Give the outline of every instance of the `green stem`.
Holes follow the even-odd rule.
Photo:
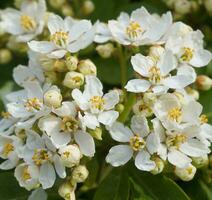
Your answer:
[[[125,84],[126,86],[127,78],[127,68],[126,57],[124,48],[119,44],[117,44],[118,48],[119,60],[121,71],[121,81],[122,89],[124,89]]]
[[[132,93],[130,93],[126,99],[125,103],[124,107],[125,105],[125,108],[123,112],[121,114],[119,118],[119,121],[124,123],[128,118],[132,109],[132,108],[136,101],[136,95]]]

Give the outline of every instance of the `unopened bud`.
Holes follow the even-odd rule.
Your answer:
[[[94,11],[95,7],[94,3],[90,0],[85,0],[82,6],[82,11],[84,15],[88,15],[92,13]]]
[[[0,64],[6,64],[10,62],[12,58],[12,55],[10,50],[6,49],[0,49]]]
[[[64,81],[63,80],[63,85],[71,89],[79,88],[79,87],[83,85],[84,81],[84,77],[83,74],[76,72],[69,72],[67,73],[66,73]]]
[[[150,47],[149,56],[153,57],[156,61],[158,61],[163,53],[164,53],[165,49],[161,46],[157,45],[158,46],[154,46]]]
[[[57,72],[66,72],[68,70],[66,64],[64,60],[59,60],[59,59],[55,61],[53,66],[53,70]]]
[[[209,14],[212,16],[212,0],[203,0],[204,5]]]
[[[188,87],[187,86],[186,91],[188,94],[189,95],[191,96],[196,100],[200,99],[199,98],[199,92],[196,90],[190,87]]]
[[[197,157],[193,157],[192,160],[193,162],[192,163],[196,168],[200,168],[208,165],[209,161],[208,159],[208,155],[203,155],[205,156]]]
[[[66,16],[74,16],[74,12],[72,7],[70,5],[66,4],[64,4],[61,9],[63,15]]]
[[[151,173],[155,175],[161,173],[163,171],[164,167],[164,161],[158,157],[153,158],[154,162],[155,161],[156,166],[152,171],[151,169]]]
[[[198,11],[199,7],[200,7],[199,3],[195,1],[191,1],[191,8],[192,12],[194,12]]]
[[[97,126],[94,130],[90,129],[88,131],[92,137],[96,138],[98,140],[102,140],[102,129],[98,127]]]
[[[199,75],[198,77],[197,75],[196,84],[198,89],[201,90],[207,91],[207,90],[211,89],[212,85],[212,79],[205,75]]]
[[[70,145],[62,147],[59,150],[59,154],[61,155],[61,159],[64,165],[65,166],[70,168],[79,164],[80,160],[82,156],[78,146],[76,145]]]
[[[65,63],[66,61],[66,65],[69,71],[73,71],[77,69],[78,63],[79,62],[77,57],[73,56],[67,56],[66,59]]]
[[[148,117],[150,117],[153,113],[151,107],[142,100],[140,100],[136,102],[133,107],[133,112],[137,115],[142,115]]]
[[[58,193],[62,198],[64,198],[66,200],[75,200],[75,190],[76,186],[74,186],[70,183],[68,182],[63,183],[59,188]]]
[[[51,89],[47,91],[44,95],[44,101],[45,105],[49,106],[50,107],[59,108],[57,107],[61,106],[62,98],[62,96],[59,90],[57,89]]]
[[[51,72],[44,72],[45,77],[45,81],[48,83],[53,83],[57,82],[57,73],[52,71],[53,72],[49,71]]]
[[[76,167],[75,167],[73,171],[72,172],[71,182],[74,183],[79,183],[84,182],[87,178],[89,174],[88,170],[87,169],[84,165],[80,165]]]
[[[164,0],[164,1],[169,8],[173,8],[175,0]]]
[[[145,92],[147,93],[144,93],[143,99],[145,103],[149,105],[153,105],[157,99],[157,96],[153,93],[149,92]]]
[[[50,6],[54,8],[54,9],[58,9],[61,8],[66,1],[67,0],[50,0],[48,1],[50,5]]]
[[[175,173],[180,179],[184,181],[188,181],[192,180],[196,172],[196,168],[191,164],[189,164],[189,166],[185,168],[180,168],[176,167],[175,169]]]
[[[53,71],[54,69],[53,68],[55,60],[53,59],[51,59],[45,56],[41,56],[39,60],[39,61],[41,65],[43,70],[49,72],[49,71]]]
[[[103,58],[107,58],[111,57],[111,56],[114,51],[114,45],[111,43],[106,43],[108,44],[98,45],[96,48],[96,49],[99,55]]]
[[[123,104],[120,103],[115,106],[115,110],[119,112],[120,114],[124,111],[124,107],[125,108]]]
[[[177,0],[176,2],[175,0],[174,7],[175,11],[179,14],[184,15],[190,12],[191,8],[191,4],[190,1],[186,0]]]
[[[87,59],[85,60],[81,60],[78,65],[78,68],[79,72],[83,74],[84,75],[95,75],[97,74],[97,70],[95,65],[91,60]]]

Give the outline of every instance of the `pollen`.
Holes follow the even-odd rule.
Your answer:
[[[24,30],[29,31],[33,31],[36,27],[36,21],[31,17],[26,15],[22,15],[20,20],[21,26],[22,26]]]
[[[201,124],[208,123],[208,117],[204,114],[203,113],[200,117],[200,122]]]
[[[184,143],[184,141],[185,143],[187,138],[184,134],[180,133],[178,134],[177,134],[174,136],[168,136],[166,140],[166,143],[168,147],[176,147],[174,148],[179,149],[180,145]]]
[[[6,112],[2,111],[1,114],[1,116],[5,119],[9,119],[11,116],[12,115],[8,112]]]
[[[184,47],[183,50],[184,53],[183,54],[181,57],[182,61],[187,62],[188,62],[192,59],[194,51],[193,49],[186,47]]]
[[[55,32],[52,36],[51,34],[50,41],[51,41],[60,46],[65,46],[67,42],[68,38],[68,32],[62,31],[59,31]]]
[[[3,150],[3,154],[4,156],[8,156],[13,150],[14,152],[14,148],[13,144],[9,143],[7,143],[6,145],[5,143]]]
[[[37,148],[34,152],[34,154],[32,158],[32,159],[37,166],[40,166],[44,161],[48,161],[49,159],[49,155],[47,151],[48,150],[43,149],[39,150]]]
[[[23,171],[22,178],[24,181],[30,180],[31,178],[31,176],[28,170],[28,167],[25,167]]]
[[[67,158],[69,158],[69,157],[71,153],[67,151],[62,154]]]
[[[37,98],[30,98],[29,100],[28,98],[24,106],[26,107],[28,111],[33,111],[35,109],[36,110],[40,110],[41,108],[41,100],[40,100]]]
[[[181,109],[179,107],[175,107],[175,108],[170,109],[168,113],[168,118],[173,121],[175,121],[179,123],[181,121],[182,113]]]
[[[130,145],[131,147],[134,151],[138,151],[144,148],[146,143],[143,139],[144,138],[139,137],[141,136],[136,135],[130,139]]]
[[[100,110],[104,110],[103,109],[105,103],[105,100],[100,96],[93,96],[90,100],[91,106],[96,109]]]
[[[72,132],[77,130],[78,128],[78,122],[75,118],[68,116],[64,117],[63,117],[61,126],[61,130],[67,132]]]
[[[154,66],[150,68],[149,71],[149,78],[151,82],[155,84],[160,82],[162,79],[161,73],[159,68],[155,66]]]
[[[128,36],[132,39],[134,39],[138,37],[143,31],[139,23],[134,21],[132,23],[131,21],[129,25],[126,29],[126,32]]]

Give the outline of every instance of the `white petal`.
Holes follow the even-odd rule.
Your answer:
[[[110,110],[111,111],[106,111],[99,114],[98,118],[99,122],[107,126],[111,126],[115,121],[118,117],[119,115],[120,114],[116,111]]]
[[[27,45],[31,48],[30,49],[36,52],[45,54],[48,53],[49,53],[56,49],[56,47],[52,42],[42,41],[31,41],[27,43],[29,44]]]
[[[63,165],[61,159],[59,155],[55,155],[54,158],[54,163],[55,169],[57,173],[60,178],[65,178],[66,176],[65,166]]]
[[[72,96],[75,101],[79,107],[83,110],[87,110],[88,108],[88,102],[84,97],[82,93],[79,89],[74,89],[72,92]]]
[[[154,169],[156,165],[155,162],[154,163],[151,159],[150,161],[150,154],[146,151],[140,151],[137,155],[135,159],[135,164],[138,169],[145,171],[150,171]]]
[[[160,146],[160,139],[158,134],[156,133],[152,133],[150,134],[149,134],[146,140],[146,146],[150,154],[156,153],[158,150]]]
[[[41,188],[37,188],[39,189],[34,190],[29,197],[28,200],[47,200],[47,193]]]
[[[115,140],[119,142],[129,142],[131,137],[133,137],[134,136],[131,130],[123,124],[119,122],[115,122],[109,129],[109,131],[111,135],[111,137]]]
[[[79,146],[81,152],[86,156],[93,157],[95,152],[95,144],[93,139],[91,135],[87,133],[82,131],[79,131],[74,134],[74,138]]]
[[[73,102],[65,101],[64,103],[63,101],[61,107],[58,108],[53,110],[53,112],[59,116],[63,116],[62,117],[66,116],[70,116],[75,117],[77,113],[76,106]]]
[[[133,79],[133,80],[128,81],[127,86],[126,84],[125,89],[127,89],[127,91],[136,93],[145,92],[148,90],[151,85],[148,81],[144,80],[137,79]]]
[[[119,145],[112,147],[109,151],[108,155],[106,157],[106,162],[111,164],[112,166],[116,167],[122,165],[123,165],[128,162],[131,158],[133,154],[133,150],[129,147],[131,146],[125,145]]]
[[[171,150],[168,154],[168,161],[175,166],[176,166],[180,168],[184,168],[188,166],[191,162],[192,160],[184,154],[176,150]]]
[[[63,20],[60,16],[52,14],[51,14],[48,19],[48,27],[51,34],[54,34],[55,32],[64,30],[64,24]]]
[[[198,50],[197,52],[195,52],[193,57],[189,63],[194,66],[197,67],[202,67],[208,65],[209,61],[210,62],[212,58],[212,53],[206,50],[202,49]]]
[[[134,133],[134,134],[138,134],[142,137],[144,137],[148,135],[149,131],[148,121],[147,121],[146,117],[139,115],[134,115],[131,120],[131,128]]]
[[[51,188],[53,186],[56,179],[56,176],[55,171],[52,165],[48,162],[47,162],[43,164],[42,164],[40,168],[40,171],[39,180],[42,185],[43,189]]]
[[[105,100],[104,109],[109,110],[114,108],[115,106],[119,101],[119,95],[117,91],[112,91],[104,95],[103,99]]]
[[[82,121],[83,125],[84,125],[89,128],[94,130],[96,127],[99,127],[99,122],[96,116],[92,114],[88,113],[84,113],[86,114],[82,117]]]
[[[55,148],[59,148],[63,146],[68,144],[71,140],[71,133],[69,132],[55,132],[53,131],[51,135],[51,139],[53,144],[57,147]]]

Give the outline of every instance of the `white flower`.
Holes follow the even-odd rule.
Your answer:
[[[27,165],[33,166],[38,168],[38,177],[39,183],[41,183],[43,189],[51,188],[53,185],[56,179],[56,175],[55,170],[60,178],[65,178],[66,176],[65,166],[63,166],[60,156],[56,153],[56,149],[49,139],[44,133],[41,138],[36,132],[32,131],[27,131],[27,137],[26,144],[22,151],[22,156]]]
[[[179,130],[189,125],[198,125],[199,121],[199,117],[202,111],[202,105],[197,102],[193,100],[184,103],[180,101],[180,99],[174,94],[172,94],[168,93],[170,94],[165,94],[159,97],[159,98],[155,104],[153,110],[154,110],[154,114],[159,118],[164,126],[169,130]]]
[[[14,118],[10,113],[6,111],[7,112],[2,111],[1,114],[2,119],[0,121],[0,131],[1,133],[8,130],[9,129],[14,126],[15,123],[18,122],[19,119]]]
[[[185,168],[180,168],[176,167],[174,173],[175,171],[175,173],[180,179],[184,181],[188,181],[192,180],[196,172],[196,168],[191,164],[190,164]]]
[[[145,92],[150,89],[157,94],[166,93],[169,88],[176,89],[181,89],[195,81],[196,76],[194,70],[188,66],[184,66],[179,68],[176,75],[171,76],[170,72],[175,69],[176,69],[177,65],[175,58],[171,51],[165,51],[158,60],[154,58],[148,56],[144,56],[140,54],[137,54],[131,58],[131,62],[133,66],[133,69],[142,77],[139,79],[134,79],[129,81],[125,87],[128,91],[132,92],[137,93]]]
[[[37,166],[31,166],[24,163],[22,163],[16,167],[14,175],[18,181],[20,186],[26,188],[27,190],[31,190],[37,188],[39,185],[38,176],[39,178],[39,170]]]
[[[212,54],[207,50],[203,49],[203,34],[198,29],[197,31],[193,31],[189,32],[183,36],[181,37],[177,36],[173,36],[168,39],[166,43],[165,48],[171,50],[178,58],[181,63],[186,63],[191,65],[195,67],[201,67],[205,66],[210,62],[212,58]]]
[[[7,170],[14,168],[18,163],[19,159],[19,152],[22,146],[22,142],[18,137],[14,136],[6,136],[0,135],[0,156],[2,159],[6,159],[6,161],[3,161],[0,165],[0,169]]]
[[[22,5],[21,6],[21,10],[19,11],[12,8],[8,8],[2,11],[1,17],[2,19],[1,25],[5,31],[13,35],[17,36],[17,40],[22,42],[26,42],[29,41],[34,38],[38,35],[42,33],[44,27],[44,23],[46,10],[46,5],[44,0],[39,0],[38,3],[35,1],[23,1]]]
[[[115,106],[119,101],[119,95],[117,91],[112,91],[104,95],[103,94],[103,87],[100,81],[97,77],[93,76],[86,76],[86,81],[85,88],[83,93],[78,89],[74,89],[72,92],[72,96],[75,101],[79,107],[83,112],[84,116],[80,116],[83,124],[87,127],[91,129],[94,129],[99,126],[99,122],[105,125],[106,125],[110,126],[118,117],[118,112],[113,110]]]
[[[50,15],[48,21],[48,28],[50,32],[50,41],[32,41],[28,43],[29,47],[34,51],[39,53],[46,54],[51,57],[61,58],[65,55],[67,51],[74,53],[78,52],[80,50],[85,48],[92,43],[94,36],[94,32],[95,32],[90,21],[86,20],[80,20],[78,21],[73,19],[69,17],[67,17],[63,20],[60,16],[56,15]]]
[[[151,43],[159,41],[161,38],[165,33],[171,24],[172,22],[172,17],[170,12],[167,13],[159,17],[155,15],[150,15],[147,10],[143,7],[141,8],[136,10],[132,12],[131,16],[130,16],[126,13],[121,13],[117,20],[111,20],[107,23],[114,39],[115,40],[120,43],[124,45],[133,45],[137,46],[147,44],[151,44]]]
[[[97,21],[95,25],[96,30],[94,40],[97,43],[104,43],[110,40],[112,40],[112,35],[107,24]]]
[[[160,147],[160,140],[159,135],[155,132],[150,132],[148,125],[147,118],[140,116],[133,116],[131,122],[131,129],[124,126],[121,122],[116,122],[108,129],[113,139],[119,142],[124,142],[125,144],[118,145],[111,148],[106,158],[107,162],[116,167],[117,166],[123,165],[129,161],[135,153],[135,164],[138,169],[146,171],[152,171],[156,166],[155,161],[151,160],[151,156],[155,153],[157,154]]]

